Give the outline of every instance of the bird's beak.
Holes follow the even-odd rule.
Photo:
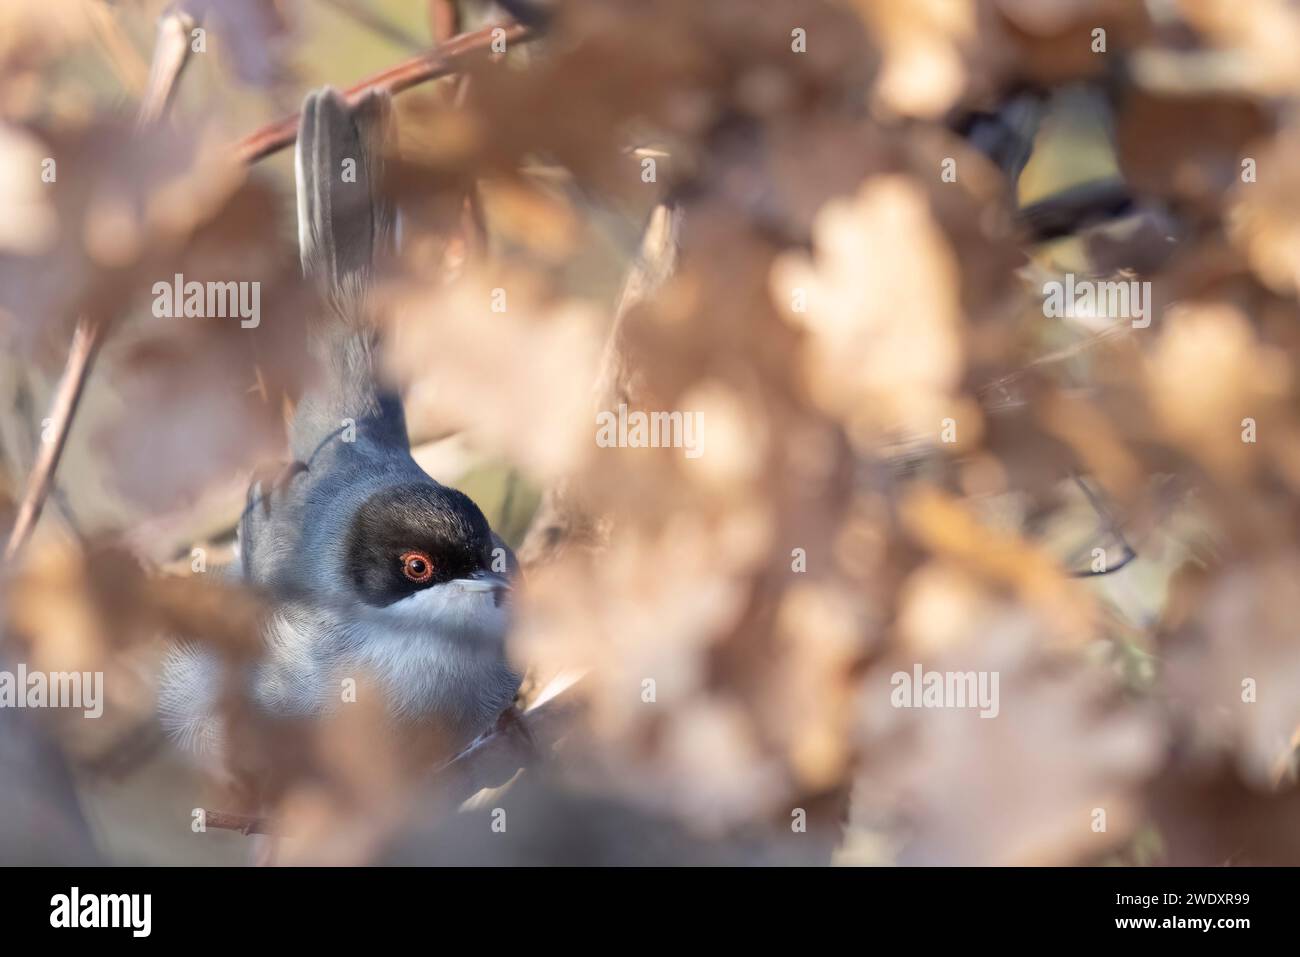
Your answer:
[[[512,587],[511,583],[503,577],[493,574],[486,574],[480,577],[464,579],[456,579],[452,582],[467,592],[492,592],[494,606],[501,607]]]
[[[492,591],[509,591],[512,587],[508,579],[495,575],[486,575],[482,577],[472,578],[456,579],[452,582],[464,590],[473,592]]]

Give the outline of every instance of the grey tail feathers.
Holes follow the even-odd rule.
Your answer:
[[[383,153],[391,102],[386,94],[373,92],[351,107],[339,92],[327,87],[309,93],[304,101],[295,153],[300,251],[304,274],[317,280],[326,293],[346,307],[353,296],[363,296],[373,276],[377,259],[390,249],[394,217],[393,208],[381,191]]]
[[[394,247],[395,209],[381,187],[383,155],[389,132],[390,99],[386,93],[371,93],[352,105],[339,92],[327,87],[309,93],[303,104],[295,157],[300,255],[305,276],[315,281],[329,306],[328,313],[310,326],[311,348],[324,370],[324,379],[303,397],[296,412],[290,437],[295,457],[303,460],[350,420],[383,440],[406,442],[405,427],[397,397],[383,391],[376,379],[374,365],[375,334],[366,312],[377,268]]]

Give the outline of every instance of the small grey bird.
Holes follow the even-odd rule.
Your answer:
[[[514,556],[469,497],[434,481],[413,461],[400,397],[382,386],[376,373],[376,335],[365,317],[377,261],[391,249],[396,218],[378,183],[390,105],[387,96],[371,94],[354,106],[329,87],[306,96],[295,154],[299,237],[303,272],[320,284],[329,314],[311,326],[309,345],[325,374],[299,401],[290,428],[292,463],[275,482],[252,482],[238,534],[238,559],[231,573],[265,590],[280,602],[265,635],[266,654],[247,677],[247,695],[257,707],[276,715],[314,715],[340,707],[348,678],[380,693],[391,719],[406,732],[426,730],[454,749],[490,727],[511,703],[521,680],[505,662],[504,643],[510,617],[509,590],[517,569]],[[160,718],[171,735],[197,751],[221,753],[223,733],[219,704],[224,692],[224,670],[210,653],[191,646],[175,649],[164,664],[159,701]]]

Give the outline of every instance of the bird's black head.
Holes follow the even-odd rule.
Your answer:
[[[345,555],[348,573],[366,604],[385,607],[418,591],[456,579],[463,579],[490,568],[493,545],[489,524],[477,506],[463,493],[429,482],[396,486],[373,495],[360,506],[348,530]]]

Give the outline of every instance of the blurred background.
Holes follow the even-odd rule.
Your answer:
[[[510,658],[527,676],[521,707],[547,695],[529,768],[511,747],[445,773],[399,768],[377,714],[243,740],[240,765],[293,764],[271,808],[282,861],[311,863],[1290,864],[1300,861],[1294,750],[1300,718],[1297,365],[1296,118],[1300,8],[1280,0],[1238,6],[1216,0],[781,0],[562,0],[495,52],[489,34],[450,73],[395,96],[397,134],[384,183],[403,209],[403,256],[378,297],[390,377],[404,389],[415,457],[434,478],[467,492],[526,563]],[[302,329],[315,304],[298,277],[291,150],[252,150],[317,85],[353,88],[457,36],[512,22],[519,5],[443,0],[195,0],[189,3],[8,0],[0,25],[0,531],[18,524],[30,474],[61,428],[53,407],[79,328],[95,327],[93,361],[35,531],[2,573],[3,666],[105,672],[105,715],[0,710],[0,863],[250,864],[257,839],[226,827],[192,828],[194,808],[246,812],[239,774],[191,759],[165,739],[155,716],[158,665],[170,640],[206,641],[237,661],[255,654],[262,600],[221,579],[251,473],[283,461],[283,416],[313,374]],[[154,317],[151,287],[175,275],[262,282],[262,324]],[[999,675],[1000,714],[894,707],[890,676],[914,668]],[[598,446],[593,415],[619,406],[701,415],[704,452]],[[1044,313],[1044,283],[1074,279],[1150,282],[1151,325],[1092,309],[1061,319]],[[160,109],[157,50],[180,23],[182,69]]]

